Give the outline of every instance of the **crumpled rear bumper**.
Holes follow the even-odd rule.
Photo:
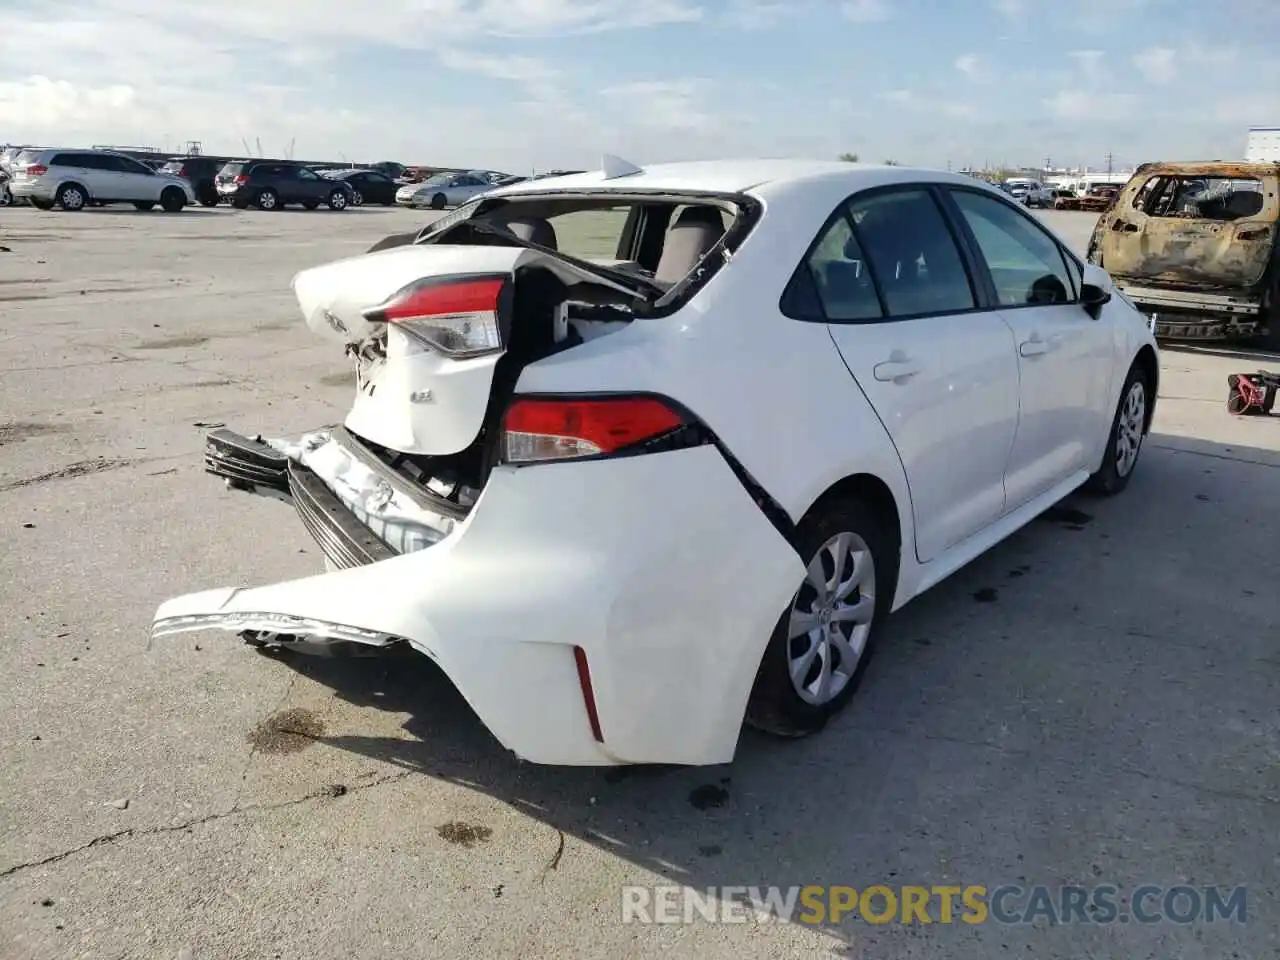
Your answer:
[[[436,661],[498,741],[527,761],[563,764],[671,763],[712,765],[733,759],[748,696],[768,637],[804,573],[800,558],[763,515],[714,446],[704,446],[638,457],[496,469],[471,513],[436,545],[312,577],[256,588],[224,588],[177,598],[159,606],[153,625],[154,636],[204,629],[256,630],[380,646],[403,641]]]

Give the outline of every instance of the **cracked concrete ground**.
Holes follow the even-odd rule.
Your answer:
[[[296,269],[350,253],[425,219],[402,211],[42,214],[23,208],[0,210],[0,338],[0,608],[6,610],[0,652],[0,958],[281,958],[773,956],[990,958],[994,956],[1244,958],[1276,956],[1280,766],[1277,567],[1280,419],[1233,420],[1224,411],[1226,373],[1261,362],[1220,350],[1166,350],[1156,427],[1130,491],[1112,502],[1073,499],[900,612],[855,704],[818,738],[789,744],[745,733],[735,764],[717,769],[608,771],[530,767],[505,755],[430,663],[410,655],[350,661],[273,659],[218,633],[147,642],[148,623],[158,601],[186,590],[311,574],[321,558],[286,506],[230,493],[203,473],[199,453],[207,424],[285,434],[331,420],[347,408],[350,386],[342,358],[303,330],[287,286]],[[623,884],[851,884],[1248,884],[1247,924],[871,926],[853,917],[832,928],[754,924],[639,926],[619,922]],[[1086,215],[1046,215],[1079,250],[1092,223]]]

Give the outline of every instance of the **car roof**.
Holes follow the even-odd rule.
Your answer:
[[[651,165],[634,174],[608,179],[603,170],[527,181],[494,189],[487,196],[515,197],[524,194],[581,190],[662,191],[701,193],[742,193],[786,186],[840,182],[853,191],[883,184],[916,180],[972,184],[972,178],[944,172],[893,165],[876,165],[834,161],[779,159],[737,159],[682,162]]]

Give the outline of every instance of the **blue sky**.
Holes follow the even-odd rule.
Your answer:
[[[1120,165],[1161,158],[1235,158],[1242,154],[1247,126],[1280,124],[1280,0],[1069,0],[1058,5],[1019,0],[439,0],[0,0],[0,142],[137,144],[173,149],[189,138],[201,140],[207,152],[243,152],[242,138],[271,154],[316,158],[386,159],[507,169],[595,166],[605,150],[642,162],[735,155],[830,157],[843,151],[926,166],[1044,162],[1102,165],[1109,151]]]

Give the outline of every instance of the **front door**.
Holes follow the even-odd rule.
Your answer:
[[[901,458],[911,494],[918,560],[926,562],[996,521],[1005,510],[1004,469],[1017,427],[1018,360],[1010,328],[995,311],[980,309],[976,290],[933,193],[915,186],[856,195],[839,211],[810,255],[808,268],[833,338],[847,366],[889,434]]]
[[[1018,426],[1005,474],[1007,509],[1014,510],[1082,469],[1096,466],[1089,462],[1110,425],[1109,390],[1112,344],[1107,329],[1079,304],[1081,273],[1075,262],[1033,217],[999,198],[967,187],[948,190],[988,269],[1001,317],[1012,328],[1017,344],[1020,388]]]

